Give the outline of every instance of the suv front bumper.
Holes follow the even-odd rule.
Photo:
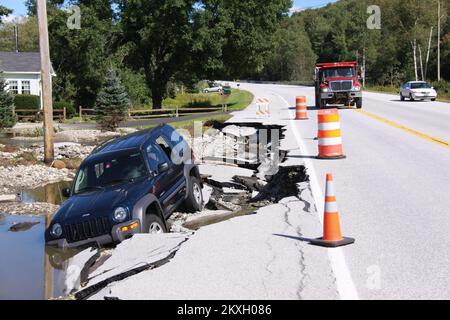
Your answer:
[[[140,220],[136,219],[119,224],[113,226],[110,234],[102,235],[94,238],[90,238],[80,241],[70,243],[64,238],[53,240],[46,243],[50,246],[55,246],[61,248],[72,248],[84,246],[88,244],[95,244],[98,246],[114,243],[119,243],[129,238],[133,235],[141,232],[142,228]]]

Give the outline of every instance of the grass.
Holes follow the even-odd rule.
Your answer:
[[[254,96],[250,92],[242,90],[232,89],[232,92],[227,101],[228,107],[228,111],[231,112],[242,110],[249,106],[253,100]],[[194,120],[185,120],[170,123],[171,125],[177,129],[185,129],[192,133],[194,128],[194,121],[200,121],[204,123],[204,127],[208,127],[208,122],[215,121],[224,122],[231,118],[232,116],[228,114],[218,114],[214,115],[205,115]],[[190,101],[199,101],[198,96],[207,96],[209,100],[206,105],[197,105],[197,107],[221,107],[222,95],[215,93],[210,94],[190,94],[192,99],[190,100],[185,97],[186,94],[178,96],[173,101],[183,102]],[[143,127],[143,129],[155,126],[153,125]],[[184,107],[188,107],[188,105],[184,105]]]
[[[175,107],[184,108],[220,108],[222,105],[222,96],[218,93],[199,93],[195,94],[186,93],[177,95],[175,98],[166,98],[163,102],[163,108],[177,108]],[[234,111],[241,110],[249,105],[253,99],[253,95],[247,91],[232,89],[231,95],[229,97],[227,103],[229,107],[230,111]]]
[[[369,85],[363,90],[371,92],[378,92],[394,94],[399,95],[399,87],[387,86],[383,86],[379,85],[375,86],[371,85],[369,87]],[[444,92],[441,90],[442,91],[438,91],[438,97],[437,101],[446,102],[450,102],[450,92]]]

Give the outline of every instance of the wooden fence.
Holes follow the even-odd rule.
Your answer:
[[[159,118],[176,117],[197,114],[212,112],[223,111],[227,109],[222,107],[198,108],[177,108],[149,109],[134,110],[130,109],[128,112],[128,119],[133,120],[141,120]],[[84,108],[80,106],[79,109],[79,116],[81,121],[95,117],[95,110],[93,109]]]
[[[41,121],[43,118],[43,113],[41,110],[31,109],[14,109],[13,111],[13,115],[17,116],[18,121]],[[62,109],[54,109],[53,112],[53,119],[58,121],[60,122],[64,122],[67,118],[67,112],[65,107]]]

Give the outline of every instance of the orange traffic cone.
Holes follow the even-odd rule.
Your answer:
[[[307,104],[306,97],[304,96],[298,96],[300,97],[296,97],[296,116],[295,120],[308,120],[307,111]]]
[[[333,182],[333,178],[332,174],[327,174],[326,188],[325,207],[324,218],[323,233],[323,237],[315,240],[311,240],[311,244],[326,247],[338,247],[347,245],[352,244],[356,241],[352,238],[346,238],[342,236],[341,231],[340,225],[339,216]]]

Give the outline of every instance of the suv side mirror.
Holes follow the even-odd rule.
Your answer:
[[[62,189],[62,194],[65,198],[69,198],[71,195],[71,190],[69,188],[66,188]]]
[[[158,165],[158,173],[160,173],[160,174],[168,171],[169,170],[169,166],[167,162],[163,163],[162,163]]]

